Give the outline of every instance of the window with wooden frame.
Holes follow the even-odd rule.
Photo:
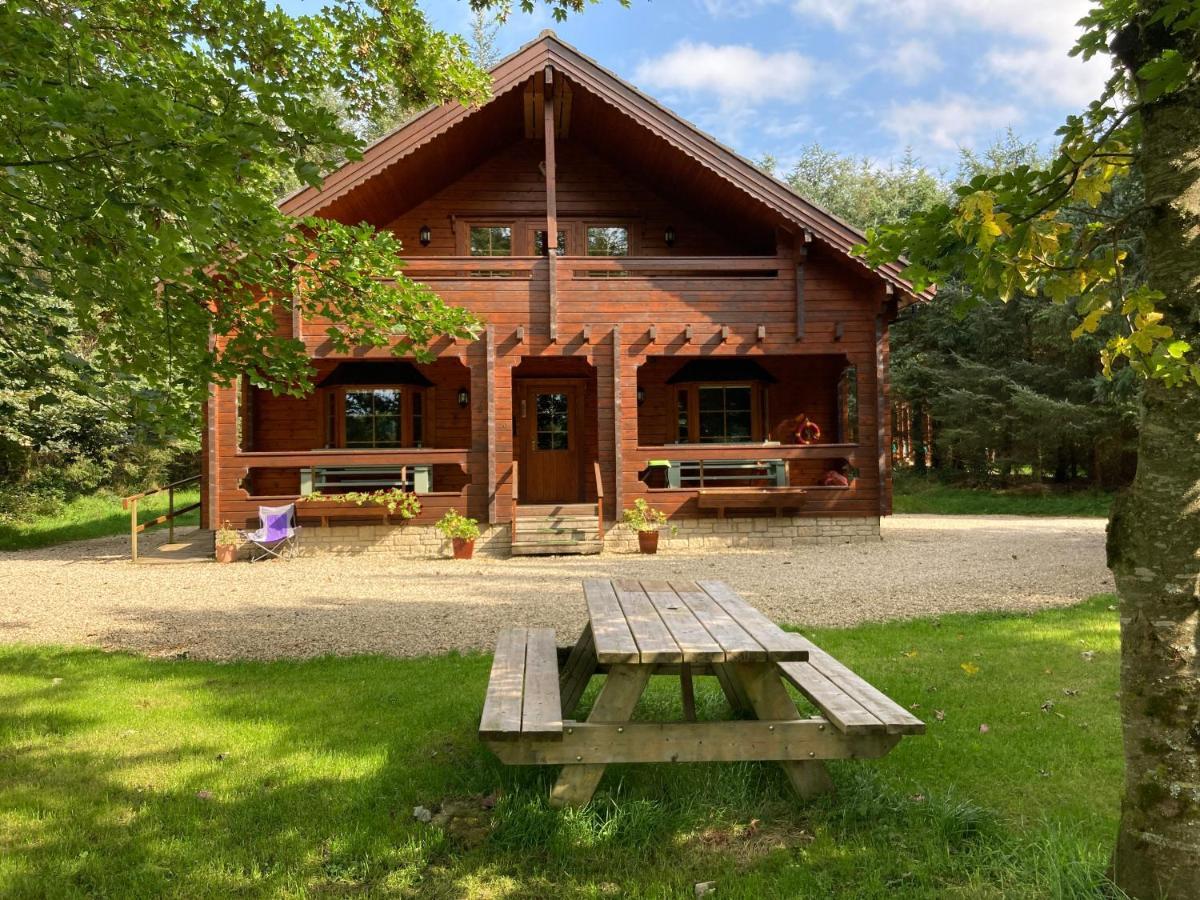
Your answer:
[[[326,446],[353,449],[424,447],[429,439],[425,410],[429,408],[429,389],[411,386],[367,386],[356,385],[329,389],[326,398]]]
[[[623,224],[589,224],[586,228],[586,252],[588,256],[611,257],[621,257],[631,255],[630,230],[628,226]]]
[[[675,439],[677,443],[733,444],[764,441],[763,425],[765,401],[765,386],[757,381],[739,384],[703,383],[680,385],[673,389],[675,417]]]
[[[468,254],[472,256],[485,256],[492,257],[513,255],[513,229],[511,224],[470,224],[468,234]]]

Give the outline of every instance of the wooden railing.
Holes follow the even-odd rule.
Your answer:
[[[793,260],[775,257],[733,256],[655,256],[651,257],[559,257],[559,267],[570,270],[571,276],[589,278],[601,274],[619,273],[639,277],[689,277],[700,275],[706,278],[718,277],[774,277],[780,270],[795,264]]]
[[[599,540],[603,541],[604,535],[604,517],[603,500],[604,496],[601,469],[598,461],[594,461],[593,465],[597,500],[598,530],[598,536]]]
[[[722,460],[809,459],[851,458],[858,452],[860,444],[824,444],[794,445],[754,443],[750,444],[673,444],[646,446],[637,446],[636,451],[639,467],[644,467],[650,459],[669,458],[676,461]]]
[[[406,258],[403,275],[416,280],[475,278],[501,278],[530,279],[537,264],[546,262],[543,256],[521,257],[422,256]]]
[[[327,449],[304,451],[245,451],[236,453],[234,457],[237,462],[252,468],[292,468],[314,466],[379,465],[460,464],[466,472],[470,450],[463,448],[401,448],[397,449]]]
[[[131,560],[135,563],[138,559],[138,535],[148,528],[167,522],[169,527],[168,541],[173,543],[175,535],[174,519],[201,506],[199,501],[178,509],[174,506],[175,490],[181,486],[200,481],[201,475],[197,474],[174,482],[163,487],[122,498],[122,507],[130,511]],[[164,492],[168,494],[168,512],[145,523],[138,523],[138,503],[143,498]]]

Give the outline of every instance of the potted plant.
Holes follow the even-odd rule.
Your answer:
[[[479,537],[480,531],[477,520],[462,515],[452,508],[436,523],[437,529],[446,537],[452,541],[454,559],[472,559],[475,541]]]
[[[215,533],[215,560],[220,563],[231,563],[236,560],[238,548],[241,542],[240,536],[227,519]]]
[[[660,531],[667,522],[667,517],[665,513],[652,507],[642,497],[635,500],[633,508],[624,509],[622,514],[623,520],[626,525],[637,532],[640,552],[644,554],[653,554],[657,552]]]

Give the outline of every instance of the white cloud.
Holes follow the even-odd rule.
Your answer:
[[[884,51],[875,68],[897,79],[903,84],[910,87],[920,83],[929,75],[940,71],[945,65],[940,57],[938,49],[930,42],[915,39],[906,41]]]
[[[882,19],[891,29],[935,35],[940,40],[952,40],[957,33],[982,32],[992,36],[992,47],[983,58],[987,71],[1032,98],[1048,98],[1065,105],[1080,106],[1097,97],[1108,74],[1108,67],[1101,57],[1085,63],[1068,55],[1079,33],[1077,23],[1091,7],[1091,0],[793,0],[792,9],[798,17],[823,21],[842,31],[865,29],[877,34]]]
[[[713,18],[745,18],[753,15],[769,6],[775,5],[778,0],[700,0],[701,4]]]
[[[1017,123],[1022,117],[1021,109],[1011,104],[987,105],[961,94],[947,94],[937,100],[922,100],[893,105],[883,118],[882,126],[907,144],[916,148],[931,147],[942,153],[975,144],[988,133],[995,133]]]
[[[716,45],[683,41],[662,56],[642,62],[635,71],[634,82],[651,89],[709,94],[719,99],[723,105],[752,104],[770,100],[794,100],[802,96],[812,84],[816,68],[810,59],[795,51],[764,53],[745,45]]]

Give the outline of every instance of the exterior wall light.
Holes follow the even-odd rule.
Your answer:
[[[667,247],[671,249],[674,245],[676,240],[676,233],[674,228],[672,225],[668,225],[665,230],[664,235],[664,240]]]
[[[639,387],[636,392],[636,399],[638,407],[642,406],[645,400],[645,392],[643,388]]]
[[[427,225],[422,225],[419,230],[419,241],[422,246],[427,247],[431,243],[432,237],[431,227]]]
[[[464,387],[459,389],[457,393],[457,399],[458,405],[462,408],[466,408],[469,403],[469,394],[467,388]]]

